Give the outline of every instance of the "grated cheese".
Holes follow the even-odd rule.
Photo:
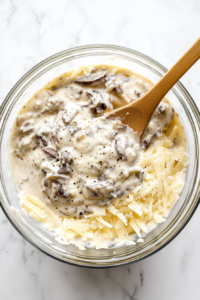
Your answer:
[[[172,147],[172,143],[177,135],[179,129],[175,125],[169,136],[164,135],[152,145],[150,146],[148,150],[143,152],[140,159],[139,165],[143,167],[145,171],[143,183],[130,194],[121,200],[117,199],[109,205],[105,207],[95,207],[93,215],[85,215],[83,219],[75,219],[72,217],[59,217],[39,199],[30,195],[20,194],[21,205],[28,211],[30,216],[37,221],[42,223],[50,230],[55,230],[56,238],[60,243],[67,244],[71,243],[83,250],[85,249],[84,243],[89,241],[92,247],[108,249],[108,244],[111,240],[120,245],[124,243],[128,245],[133,245],[137,242],[143,242],[143,236],[158,224],[165,222],[170,210],[178,200],[183,188],[185,175],[189,157],[182,146]],[[136,240],[133,236],[137,236]]]

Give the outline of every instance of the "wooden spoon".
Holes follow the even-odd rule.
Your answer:
[[[179,60],[158,82],[151,90],[140,99],[113,111],[107,114],[108,118],[116,117],[120,117],[123,124],[127,125],[133,129],[141,141],[141,139],[148,125],[155,110],[160,102],[166,94],[172,87],[186,72],[200,57],[200,37],[193,45]]]

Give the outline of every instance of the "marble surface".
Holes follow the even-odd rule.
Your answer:
[[[41,60],[59,51],[75,46],[96,43],[105,43],[121,45],[138,50],[154,58],[169,68],[200,34],[200,0],[195,0],[141,1],[121,0],[60,0],[54,1],[28,0],[0,0],[0,101],[2,101],[11,88],[22,75]],[[0,300],[23,300],[88,299],[142,300],[151,299],[157,300],[194,299],[200,299],[200,288],[199,284],[200,272],[200,209],[198,208],[194,216],[187,226],[172,243],[153,256],[138,263],[113,269],[96,270],[73,267],[57,261],[45,255],[25,241],[13,228],[0,209]],[[200,109],[200,61],[181,80],[193,97]]]

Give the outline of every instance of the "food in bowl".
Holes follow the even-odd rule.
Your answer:
[[[139,98],[153,86],[151,82],[129,70],[111,66],[100,65],[80,68],[63,74],[50,82],[30,99],[20,111],[13,126],[10,141],[12,174],[18,192],[22,207],[28,212],[31,217],[53,232],[57,241],[63,244],[73,244],[82,249],[88,247],[105,248],[119,246],[124,244],[133,245],[137,242],[142,242],[145,235],[160,223],[164,222],[180,195],[183,188],[188,162],[186,136],[178,115],[166,98],[163,100],[156,110],[140,143],[132,129],[122,124],[119,119],[106,119],[106,112],[113,110]]]

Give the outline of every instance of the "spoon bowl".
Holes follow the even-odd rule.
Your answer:
[[[200,37],[192,46],[176,63],[158,82],[151,90],[140,99],[113,111],[107,114],[107,118],[120,118],[123,124],[127,125],[133,129],[140,141],[148,125],[155,110],[163,98],[166,94],[173,86],[191,67],[200,57]]]

